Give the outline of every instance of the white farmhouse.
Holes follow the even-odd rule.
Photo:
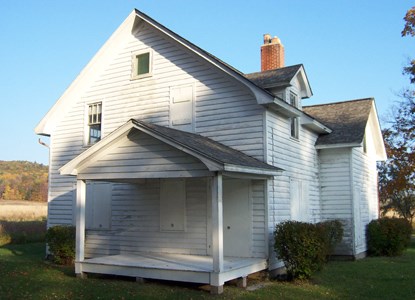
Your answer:
[[[76,256],[76,274],[99,273],[210,284],[214,293],[222,293],[224,282],[241,277],[243,285],[247,275],[265,269],[274,272],[283,267],[273,251],[273,232],[276,224],[289,219],[311,222],[338,219],[345,225],[345,236],[336,254],[357,257],[364,255],[366,248],[365,225],[378,216],[376,161],[386,159],[385,151],[373,98],[306,107],[301,101],[313,95],[303,65],[284,66],[284,49],[279,39],[266,34],[261,49],[261,73],[244,74],[178,35],[138,10],[134,10],[103,46],[36,127],[36,134],[50,136],[50,179],[48,225],[76,225],[77,233]]]

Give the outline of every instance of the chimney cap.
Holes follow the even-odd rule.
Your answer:
[[[271,35],[269,34],[265,34],[263,35],[264,43],[265,44],[267,44],[271,43]]]

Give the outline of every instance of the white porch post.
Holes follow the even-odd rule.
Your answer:
[[[86,189],[86,182],[83,180],[77,180],[76,203],[76,244],[75,267],[75,272],[78,276],[82,277],[83,275],[81,262],[84,260],[85,236],[85,211]]]
[[[221,294],[223,291],[223,286],[224,282],[221,276],[223,269],[224,262],[223,249],[223,191],[223,186],[222,175],[220,172],[215,175],[213,179],[212,190],[212,248],[213,268],[213,272],[211,275],[211,293],[216,294]]]

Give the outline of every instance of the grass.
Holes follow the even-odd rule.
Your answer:
[[[239,289],[233,285],[226,285],[224,294],[219,296],[211,296],[208,292],[201,290],[195,285],[155,281],[151,281],[141,285],[130,279],[96,276],[91,276],[85,280],[75,278],[71,267],[59,267],[44,261],[45,243],[17,245],[8,245],[0,248],[0,299],[415,299],[415,242],[413,241],[410,247],[401,257],[387,258],[369,258],[353,262],[331,262],[310,281],[298,281],[293,283],[274,281],[257,281],[253,283],[262,288],[252,291]],[[248,283],[252,287],[252,280]]]
[[[0,246],[12,243],[17,244],[15,243],[37,242],[44,241],[46,232],[46,224],[47,204],[43,203],[26,201],[10,201],[0,200]]]

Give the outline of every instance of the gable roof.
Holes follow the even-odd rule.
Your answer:
[[[265,71],[246,74],[244,76],[262,88],[266,88],[278,86],[288,86],[294,77],[303,65],[299,64],[297,65],[289,66],[281,68],[270,70]]]
[[[348,101],[303,107],[303,111],[313,118],[329,127],[332,131],[330,134],[320,135],[317,141],[316,145],[352,144],[356,145],[360,145],[363,141],[365,130],[374,101],[371,97],[366,99],[363,99]]]
[[[283,88],[291,85],[294,78],[299,75],[300,81],[303,89],[302,98],[307,98],[312,96],[311,88],[306,74],[304,68],[305,67],[301,64],[294,65],[271,70],[264,71],[247,74],[244,76],[253,82],[260,87],[265,89],[274,88]]]
[[[265,176],[271,176],[278,175],[282,169],[269,165],[261,161],[234,149],[197,134],[182,131],[162,126],[131,119],[122,126],[63,166],[60,170],[62,175],[78,175],[78,172],[87,167],[95,161],[91,158],[101,155],[105,151],[109,149],[119,141],[124,138],[133,130],[137,130],[147,134],[169,145],[198,159],[205,164],[209,171],[215,171],[232,172],[253,174]]]
[[[254,94],[260,104],[275,102],[274,96],[269,92],[255,84],[245,77],[243,73],[187,40],[156,21],[139,10],[134,9],[124,22],[122,23],[105,43],[58,100],[35,128],[35,133],[42,135],[50,135],[54,128],[55,123],[64,112],[72,99],[80,96],[82,91],[87,85],[96,75],[99,69],[105,66],[101,62],[111,55],[120,42],[126,35],[130,35],[138,27],[140,22],[144,21],[175,41],[216,67],[242,83]],[[281,100],[281,105],[285,105]]]

